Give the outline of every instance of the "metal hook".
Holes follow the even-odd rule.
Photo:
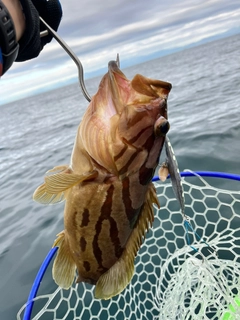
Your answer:
[[[85,86],[84,82],[83,67],[80,61],[73,51],[70,48],[58,35],[44,20],[40,17],[41,22],[45,25],[47,29],[52,35],[56,40],[68,54],[72,59],[75,63],[78,69],[78,75],[80,86],[81,89],[84,96],[89,102],[91,101],[91,97],[88,93]],[[46,36],[46,31],[44,31],[40,33],[40,37],[45,36]]]
[[[118,68],[120,68],[120,58],[118,52],[117,55],[116,61]]]

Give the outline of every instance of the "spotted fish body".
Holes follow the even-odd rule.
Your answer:
[[[141,244],[146,232],[153,221],[153,203],[159,206],[154,186],[151,182],[164,142],[165,135],[169,128],[167,117],[167,98],[172,85],[162,81],[149,79],[137,74],[132,81],[128,80],[117,66],[116,62],[111,61],[108,72],[103,78],[99,86],[99,90],[93,98],[79,126],[69,166],[58,166],[51,170],[45,178],[45,182],[34,192],[34,200],[47,204],[66,200],[64,215],[65,230],[58,235],[54,245],[59,247],[53,268],[53,277],[57,284],[64,288],[69,288],[72,284],[77,270],[78,275],[77,282],[87,282],[96,285],[95,294],[97,298],[108,299],[122,291],[127,285],[131,279],[134,271],[134,259]]]

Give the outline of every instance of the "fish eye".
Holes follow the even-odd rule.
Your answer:
[[[165,136],[169,130],[170,129],[170,125],[168,121],[169,120],[167,120],[163,118],[162,121],[158,122],[155,126],[155,135],[158,136]]]
[[[160,129],[163,135],[166,135],[170,128],[170,125],[168,121],[164,122],[160,127]]]

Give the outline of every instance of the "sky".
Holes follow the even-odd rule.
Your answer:
[[[240,33],[240,0],[235,0],[115,0],[61,0],[63,12],[63,17],[57,34],[66,42],[79,58],[83,66],[85,79],[107,72],[108,61],[114,60],[119,52],[122,68],[149,60],[180,50],[212,40],[235,34]],[[0,105],[71,83],[77,82],[77,67],[57,42],[54,40],[46,45],[44,49],[36,59],[19,63],[15,62],[13,66],[0,80]]]

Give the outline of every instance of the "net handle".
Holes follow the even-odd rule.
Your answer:
[[[53,257],[58,249],[58,247],[53,247],[49,252],[43,262],[38,272],[33,284],[27,301],[25,310],[23,320],[30,320],[31,315],[34,302],[34,300],[33,300],[36,296],[41,282],[44,275]],[[198,175],[204,177],[210,177],[227,179],[240,181],[240,175],[222,172],[204,171],[196,171],[192,172],[180,172],[181,177],[192,177]],[[159,176],[155,176],[152,180],[153,182],[159,180]],[[167,178],[171,177],[169,176],[169,174]]]

